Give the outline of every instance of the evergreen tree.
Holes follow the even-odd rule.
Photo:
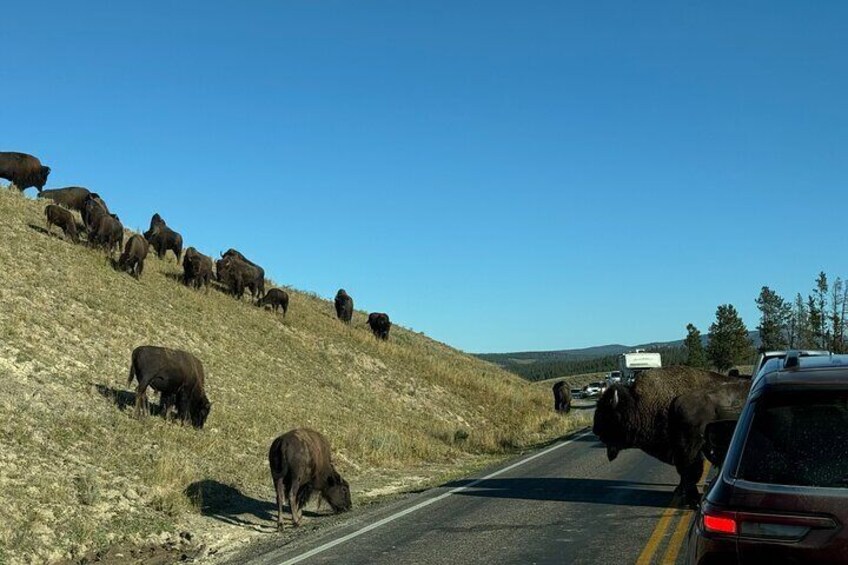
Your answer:
[[[684,341],[684,346],[687,352],[686,365],[698,368],[706,368],[707,364],[706,356],[703,346],[700,331],[691,323],[687,325],[687,335]]]
[[[718,371],[726,371],[739,361],[745,362],[750,355],[752,346],[745,326],[734,306],[730,304],[719,305],[716,312],[716,321],[710,326],[709,335],[709,340],[706,350],[709,359]]]
[[[760,295],[755,301],[761,313],[760,323],[757,328],[759,332],[761,341],[760,352],[785,349],[788,345],[789,327],[789,321],[791,309],[785,300],[767,286],[763,286]]]
[[[815,349],[820,349],[824,347],[823,342],[824,336],[822,330],[822,325],[824,321],[825,314],[818,308],[818,302],[814,295],[808,295],[806,308],[808,313],[807,320],[807,326],[805,329],[805,336],[806,348]]]
[[[814,293],[816,308],[819,315],[816,334],[818,339],[819,347],[826,349],[830,346],[831,337],[830,330],[828,326],[827,301],[828,291],[828,282],[825,272],[820,272],[816,280],[816,286]]]
[[[841,278],[837,277],[832,284],[830,297],[831,309],[829,317],[830,327],[830,345],[829,350],[834,353],[843,353],[845,350],[844,338],[845,310],[845,284]]]

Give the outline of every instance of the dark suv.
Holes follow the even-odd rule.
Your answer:
[[[848,355],[803,356],[791,351],[771,372],[762,372],[753,384],[747,402],[736,425],[731,422],[713,422],[705,431],[707,457],[721,468],[707,490],[689,533],[688,563],[848,563],[848,395]]]

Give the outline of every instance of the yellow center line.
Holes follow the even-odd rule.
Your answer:
[[[685,511],[675,507],[679,501],[679,497],[675,496],[672,500],[669,507],[665,509],[649,539],[636,561],[637,565],[650,565],[653,561],[654,556],[666,534],[673,517],[678,514],[679,520],[672,534],[671,540],[662,560],[663,564],[675,562],[682,546],[683,540],[688,529],[691,511]],[[700,481],[703,483],[710,469],[710,465],[707,461]]]

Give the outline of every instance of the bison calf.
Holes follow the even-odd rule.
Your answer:
[[[75,244],[79,242],[75,220],[70,211],[56,204],[50,204],[45,209],[48,233],[50,232],[53,225],[59,226],[63,231],[65,238],[70,237]]]
[[[387,340],[391,326],[391,323],[388,315],[384,313],[370,313],[367,322],[373,333],[378,339]]]
[[[16,152],[0,152],[0,178],[11,181],[22,193],[26,188],[35,187],[41,192],[51,171],[50,167],[43,166],[38,158],[28,154]]]
[[[124,251],[119,258],[118,265],[121,270],[128,272],[138,280],[143,272],[144,265],[144,261],[148,253],[148,242],[139,234],[135,234],[130,237],[125,246]]]
[[[160,392],[163,406],[163,414],[167,414],[167,405],[176,401],[177,416],[184,422],[190,422],[195,428],[202,429],[211,409],[211,404],[204,391],[204,371],[201,362],[194,356],[187,352],[154,346],[141,346],[132,351],[131,364],[127,385],[131,385],[134,378],[138,380],[135,411],[137,415],[142,411],[149,412],[146,396],[146,388],[150,387]]]
[[[354,305],[352,297],[350,297],[344,289],[339,289],[336,296],[335,295],[334,304],[338,319],[346,323],[350,323],[352,318]]]
[[[274,440],[269,451],[269,465],[276,494],[278,513],[278,530],[283,528],[282,516],[284,499],[288,501],[294,527],[300,525],[302,508],[316,490],[327,501],[335,512],[348,511],[352,507],[349,485],[335,469],[331,461],[329,444],[322,434],[310,429],[298,428],[285,433]]]
[[[289,295],[283,290],[275,288],[272,288],[261,298],[257,300],[256,305],[260,307],[267,306],[271,306],[274,312],[277,312],[280,307],[282,309],[284,317],[286,315],[289,303]]]

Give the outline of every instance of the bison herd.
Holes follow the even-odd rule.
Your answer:
[[[289,308],[289,295],[285,290],[273,288],[266,290],[265,270],[235,249],[230,249],[216,262],[193,247],[183,250],[183,237],[157,213],[152,216],[148,230],[141,234],[133,233],[124,241],[125,230],[118,216],[111,212],[101,196],[81,186],[43,190],[51,170],[32,155],[14,152],[0,152],[0,178],[11,181],[21,192],[30,187],[38,188],[38,198],[52,201],[44,209],[48,235],[55,225],[62,230],[64,238],[79,244],[81,234],[85,234],[88,246],[103,249],[111,258],[120,253],[114,266],[139,280],[144,271],[144,263],[151,249],[159,259],[164,259],[170,250],[183,269],[182,281],[188,288],[208,288],[214,281],[239,300],[248,291],[257,307],[270,307],[275,313],[282,309],[284,318]],[[284,500],[289,502],[293,525],[300,525],[302,507],[313,493],[319,493],[337,513],[351,508],[350,486],[332,466],[329,443],[321,434],[313,430],[297,428],[273,440],[268,457],[278,505],[278,527],[282,529],[282,509]],[[137,382],[135,408],[136,416],[148,414],[147,388],[160,394],[160,414],[167,419],[174,413],[177,420],[202,430],[213,406],[205,392],[205,374],[201,360],[188,352],[145,344],[132,352],[127,385]],[[334,299],[337,318],[349,325],[353,316],[353,299],[341,288]],[[367,322],[376,339],[387,340],[391,324],[386,313],[372,313]],[[79,213],[79,223],[72,212]]]

